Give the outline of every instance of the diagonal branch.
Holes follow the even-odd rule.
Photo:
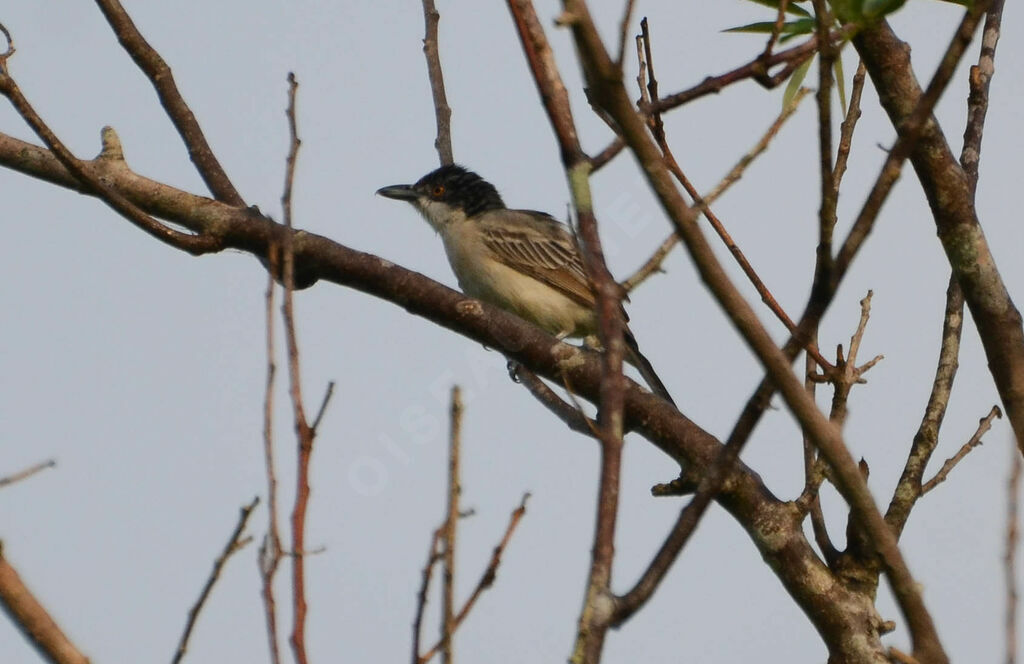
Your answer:
[[[414,656],[414,664],[424,664],[434,657],[439,650],[448,646],[452,635],[458,629],[469,614],[484,591],[492,586],[497,577],[497,572],[504,551],[508,545],[517,526],[525,514],[526,508],[526,502],[531,494],[527,493],[523,497],[520,504],[511,514],[508,525],[502,538],[498,545],[493,549],[491,559],[473,591],[451,623],[450,631],[429,650],[422,655]],[[421,588],[420,601],[425,603],[425,589],[429,583],[430,572],[425,567],[424,572],[424,584]],[[422,602],[418,605],[417,618],[418,623],[422,618]],[[414,651],[418,653],[418,642]]]
[[[56,462],[53,458],[30,466],[22,470],[0,478],[0,489],[28,478],[42,471],[56,466]]]
[[[4,555],[2,544],[0,544],[0,604],[16,627],[42,656],[52,664],[89,664],[89,660],[68,638],[43,606],[27,587]]]
[[[992,421],[998,417],[1002,418],[1002,413],[998,406],[993,406],[989,413],[979,421],[978,428],[972,436],[958,451],[954,456],[946,460],[934,477],[923,484],[921,488],[922,495],[927,493],[946,480],[949,474],[957,464],[965,458],[969,452],[982,443],[982,437],[991,427]]]
[[[193,113],[184,100],[176,86],[171,69],[156,50],[146,41],[118,0],[96,0],[101,11],[113,30],[118,40],[132,59],[148,78],[156,90],[161,103],[185,144],[191,159],[208,188],[216,199],[236,207],[245,207],[245,202],[235,188],[213,152]]]
[[[172,659],[172,664],[179,664],[186,653],[189,640],[199,614],[203,607],[229,558],[236,552],[245,546],[252,540],[252,536],[242,537],[249,517],[259,502],[258,495],[248,504],[243,506],[240,511],[239,519],[224,548],[213,564],[213,568],[202,589],[195,603],[188,612],[188,618],[174,655]]]
[[[887,510],[885,517],[897,536],[901,534],[915,503],[921,497],[924,471],[938,443],[938,438],[949,401],[957,370],[963,322],[964,301],[962,291],[951,273],[947,290],[940,348],[934,380],[921,423],[915,435],[902,473]]]

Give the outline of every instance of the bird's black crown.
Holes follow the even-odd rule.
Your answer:
[[[504,209],[505,205],[496,188],[477,174],[461,166],[453,164],[440,167],[424,176],[415,184],[414,188],[426,194],[432,199],[444,202],[451,206],[462,210],[467,216],[471,217],[486,211],[496,209]]]

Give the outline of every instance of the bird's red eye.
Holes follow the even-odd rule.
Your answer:
[[[432,196],[436,198],[440,198],[445,192],[445,187],[442,185],[436,185],[432,191]]]

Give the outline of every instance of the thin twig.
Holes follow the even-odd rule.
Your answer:
[[[1017,626],[1018,586],[1017,575],[1015,570],[1019,544],[1019,498],[1022,470],[1021,456],[1016,448],[1011,447],[1011,469],[1007,489],[1007,509],[1006,540],[1003,561],[1005,584],[1006,584],[1005,629],[1006,664],[1015,664],[1017,649]]]
[[[89,664],[89,660],[70,640],[39,601],[26,586],[16,571],[4,556],[2,544],[0,544],[0,604],[16,627],[44,658],[53,664]]]
[[[957,464],[965,458],[969,452],[982,443],[982,436],[991,428],[993,419],[1002,417],[1002,410],[995,404],[988,414],[979,421],[979,425],[976,431],[954,456],[946,460],[934,477],[923,484],[921,491],[922,495],[926,494],[948,478],[949,474]]]
[[[899,537],[916,502],[920,498],[924,472],[936,447],[957,371],[964,314],[964,295],[955,277],[951,273],[947,289],[939,356],[930,394],[918,429],[914,436],[905,466],[889,504],[885,517],[887,522]]]
[[[435,143],[441,165],[448,165],[454,162],[451,138],[451,110],[447,102],[442,69],[438,49],[438,26],[440,17],[433,0],[422,0],[425,25],[425,36],[423,42],[423,47],[432,94],[437,132]]]
[[[979,175],[980,154],[985,121],[989,103],[989,87],[995,72],[994,60],[1001,29],[1001,22],[1004,0],[993,0],[987,12],[982,35],[982,43],[978,63],[970,69],[970,91],[968,99],[968,119],[965,127],[963,145],[960,161],[968,177],[973,195],[976,189]]]
[[[832,176],[834,186],[838,192],[846,170],[852,145],[852,137],[858,121],[861,116],[861,99],[866,76],[866,67],[861,59],[854,77],[849,105],[846,116],[840,126],[840,139]]]
[[[523,384],[534,397],[568,426],[570,430],[595,438],[596,424],[586,417],[577,404],[568,403],[559,397],[548,385],[529,369],[517,363],[509,361],[509,371],[515,381]]]
[[[305,542],[305,518],[310,494],[309,468],[315,435],[305,416],[301,391],[300,359],[295,329],[293,296],[295,267],[291,233],[287,233],[283,244],[284,292],[282,309],[288,357],[290,389],[295,431],[298,439],[297,452],[297,475],[295,501],[291,516],[291,540],[293,627],[290,642],[297,664],[307,664],[305,637],[306,612],[304,562],[306,553]],[[285,186],[282,201],[284,223],[288,229],[292,229],[291,198],[297,157],[301,142],[298,137],[295,104],[298,84],[293,73],[289,73],[288,80],[289,85],[287,115],[290,137],[290,147],[286,162]]]
[[[741,157],[733,167],[711,191],[699,199],[694,207],[695,214],[703,213],[705,209],[716,201],[733,184],[741,178],[747,168],[759,155],[765,151],[782,126],[796,110],[802,100],[810,90],[802,87],[787,105],[754,147]]]
[[[203,180],[216,199],[236,207],[246,207],[245,202],[233,185],[209,145],[194,115],[176,87],[171,69],[156,50],[152,48],[139,31],[118,0],[97,0],[98,6],[113,30],[119,42],[139,68],[144,72],[156,90],[161,103],[187,147],[189,156]]]
[[[665,238],[646,261],[627,278],[620,283],[629,294],[654,274],[664,272],[662,265],[664,261],[673,248],[679,243],[679,236],[674,232]]]
[[[819,44],[818,66],[819,82],[816,98],[818,110],[819,176],[820,205],[819,210],[819,239],[817,250],[822,259],[818,265],[827,271],[831,271],[833,233],[837,220],[837,207],[839,192],[833,173],[831,96],[833,81],[833,64],[839,55],[834,46],[828,39],[829,28],[833,20],[826,0],[813,0],[817,36]]]
[[[870,315],[870,307],[873,291],[869,290],[866,296],[860,301],[861,315],[857,328],[851,337],[848,356],[844,357],[843,345],[838,345],[835,367],[820,374],[810,374],[809,378],[816,382],[833,384],[834,389],[830,415],[831,421],[842,427],[847,415],[847,401],[853,385],[866,383],[863,375],[885,357],[880,354],[862,365],[858,366],[857,361],[860,346]]]
[[[628,37],[629,27],[635,4],[635,0],[627,0],[626,4],[620,24],[620,36],[616,62],[617,62],[620,69],[624,66],[624,56],[626,44]]]
[[[172,660],[172,664],[179,664],[187,651],[188,642],[200,612],[204,605],[229,558],[236,552],[245,546],[252,540],[251,536],[242,537],[243,531],[252,512],[259,503],[259,498],[257,495],[250,503],[241,508],[238,521],[223,550],[215,560],[211,571],[198,598],[189,611],[187,621]]]
[[[460,511],[459,507],[461,491],[460,466],[461,454],[461,435],[463,406],[460,387],[456,385],[451,389],[447,511],[442,531],[442,561],[443,577],[442,581],[441,656],[442,664],[449,664],[453,663],[452,638],[455,628],[455,583],[456,565],[455,556],[457,541],[457,527]]]
[[[271,664],[280,664],[280,648],[278,639],[276,605],[273,584],[282,556],[280,533],[278,522],[277,484],[273,443],[273,419],[274,387],[276,374],[275,327],[275,295],[276,285],[273,275],[280,273],[280,252],[271,250],[268,254],[269,266],[265,296],[265,316],[267,371],[265,386],[263,422],[263,442],[268,501],[268,529],[261,544],[257,562],[261,579],[261,594],[264,610]]]
[[[531,494],[525,493],[520,504],[512,513],[507,527],[501,540],[492,552],[491,559],[473,591],[462,608],[454,618],[451,629],[451,635],[459,628],[464,620],[469,614],[477,601],[484,591],[492,586],[496,578],[502,556],[517,526],[525,514],[526,508],[526,502]],[[449,645],[443,638],[428,651],[417,658],[414,664],[425,664],[436,655],[438,651]],[[429,583],[429,573],[425,570],[424,580]]]
[[[816,35],[801,44],[786,50],[774,53],[766,60],[760,55],[755,59],[737,68],[723,74],[706,78],[700,83],[686,90],[664,97],[650,108],[644,110],[663,111],[683,105],[710,94],[716,94],[732,84],[748,79],[753,78],[766,87],[772,87],[786,80],[794,71],[818,50],[818,40]],[[831,34],[831,42],[836,43],[849,37],[856,26],[845,26]],[[780,71],[769,76],[764,75],[770,68],[781,64],[785,65]]]
[[[625,145],[624,141],[617,135],[605,148],[595,155],[590,158],[591,174],[596,172],[611,161],[614,157],[621,153]]]
[[[778,4],[776,19],[772,30],[770,34],[764,50],[761,56],[761,60],[764,61],[770,58],[784,25],[786,12],[789,0],[781,0]]]
[[[49,459],[4,477],[0,477],[0,488],[7,486],[19,481],[23,480],[44,470],[56,466],[56,460]]]
[[[311,427],[314,433],[318,430],[322,419],[333,395],[335,386],[335,382],[333,380],[328,382],[327,388]]]
[[[421,583],[417,598],[417,603],[413,627],[413,636],[411,660],[411,664],[419,664],[421,660],[419,652],[421,640],[423,619],[434,566],[441,559],[441,550],[442,526],[434,530],[431,540],[431,544],[427,560],[421,574]]]

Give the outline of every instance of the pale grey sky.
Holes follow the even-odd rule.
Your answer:
[[[194,259],[157,243],[93,200],[2,170],[0,192],[5,202],[0,399],[0,476],[52,456],[58,467],[0,492],[0,534],[6,555],[94,663],[170,659],[187,614],[243,503],[265,491],[261,445],[265,274],[255,260],[239,253]],[[462,523],[459,590],[468,594],[524,490],[534,495],[497,578],[457,637],[460,661],[562,661],[570,651],[588,563],[598,454],[593,442],[567,431],[506,376],[502,357],[385,302],[324,283],[297,296],[306,393],[313,408],[329,379],[339,382],[316,447],[307,542],[326,551],[307,560],[312,661],[400,661],[407,657],[416,591],[430,535],[443,513],[447,393],[452,382],[466,389],[463,497],[477,514]],[[415,179],[435,166],[433,115],[421,49],[420,2],[182,2],[125,4],[142,31],[166,59],[222,162],[247,201],[278,217],[287,137],[284,114],[287,71],[298,76],[301,151],[295,193],[295,224],[455,285],[439,241],[411,209],[372,195],[379,186]],[[822,327],[822,348],[848,342],[865,291],[876,290],[863,355],[886,354],[851,399],[847,441],[872,466],[871,487],[882,502],[890,495],[931,385],[948,270],[924,200],[908,169]],[[141,174],[199,193],[206,193],[147,81],[126,56],[92,3],[13,3],[0,16],[19,48],[9,67],[39,111],[81,157],[95,155],[104,124],[118,129],[130,165]],[[606,663],[673,660],[823,662],[824,646],[733,519],[714,507],[651,605],[607,641]],[[451,106],[456,158],[496,184],[509,204],[563,215],[568,197],[555,146],[504,4],[441,1],[441,49]],[[916,510],[902,542],[953,661],[993,662],[1002,656],[1002,539],[1009,428],[998,421],[985,443]],[[762,373],[678,249],[663,274],[635,293],[630,309],[633,328],[686,414],[715,435],[725,435]],[[817,204],[815,116],[809,100],[716,210],[783,305],[795,316],[804,301],[813,259]],[[1012,5],[1005,16],[983,154],[979,206],[982,221],[1012,295],[1024,298],[1018,194],[1022,85],[1021,19]],[[675,91],[746,61],[762,49],[762,39],[719,30],[770,15],[746,2],[640,2],[636,14],[650,16],[661,91]],[[672,113],[667,128],[678,158],[698,187],[709,189],[763,132],[779,109],[781,94],[746,83]],[[199,621],[187,662],[267,661],[253,545],[233,558]],[[631,439],[626,448],[615,587],[624,591],[643,568],[677,513],[679,500],[651,498],[649,486],[675,477],[675,465],[640,438]],[[625,276],[662,240],[669,226],[626,155],[594,178],[596,201],[613,272]],[[960,373],[936,461],[951,456],[997,399],[972,323],[966,323]],[[743,456],[778,496],[792,498],[802,486],[799,435],[782,409],[769,412]],[[893,132],[869,90],[840,209],[845,229],[875,176]],[[918,75],[927,80],[960,15],[955,4],[913,0],[892,21],[912,45]],[[584,144],[591,151],[606,145],[609,130],[586,107],[568,33],[550,27],[558,2],[537,3],[570,91]],[[966,91],[962,70],[938,110],[958,151]],[[279,473],[286,496],[293,475],[290,429],[283,391],[278,398]],[[34,662],[37,656],[7,621],[0,619],[0,662]],[[616,34],[622,2],[592,2],[607,37]],[[28,128],[0,103],[0,131],[31,140]],[[879,605],[886,619],[900,619],[884,587]],[[249,529],[260,536],[267,519],[262,505]],[[906,647],[903,625],[886,642]],[[827,492],[826,511],[838,518],[838,501]],[[780,340],[782,328],[759,310]]]

